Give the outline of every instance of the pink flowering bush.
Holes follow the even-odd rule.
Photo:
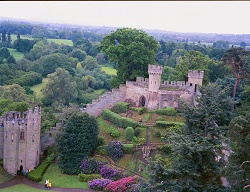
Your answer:
[[[106,187],[106,191],[109,192],[124,192],[133,191],[133,184],[136,184],[137,183],[137,179],[138,177],[136,176],[132,176],[134,177],[128,177],[121,179],[120,180],[109,183]]]
[[[113,182],[113,180],[107,179],[96,179],[88,182],[88,186],[90,189],[99,190],[104,190],[104,189],[109,183]]]

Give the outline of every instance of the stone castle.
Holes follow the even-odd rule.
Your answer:
[[[28,169],[32,170],[36,166],[39,164],[39,159],[41,150],[40,143],[41,114],[41,108],[37,106],[34,110],[30,109],[26,112],[21,113],[19,112],[8,112],[4,113],[4,116],[0,117],[0,158],[3,158],[3,166],[6,171],[11,174],[15,175],[18,171],[23,172]]]
[[[190,70],[188,72],[188,82],[182,81],[166,81],[162,82],[161,78],[162,72],[162,66],[150,65],[149,64],[148,69],[149,78],[137,77],[136,81],[126,81],[126,84],[121,84],[119,89],[112,89],[112,92],[109,92],[99,97],[99,99],[92,101],[92,104],[88,104],[85,109],[81,110],[95,116],[99,116],[104,108],[112,108],[116,102],[121,102],[125,101],[130,103],[134,106],[139,107],[145,107],[150,109],[154,109],[167,107],[171,107],[178,108],[181,99],[186,102],[194,102],[195,95],[200,94],[199,86],[202,86],[202,83],[204,75],[204,71],[199,72],[195,70],[194,71]]]

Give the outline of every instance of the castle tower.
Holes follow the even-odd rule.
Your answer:
[[[198,72],[197,70],[191,71],[193,70],[189,70],[188,73],[188,82],[192,84],[193,86],[196,85],[202,86],[202,82],[204,77],[204,71],[202,71]]]
[[[158,92],[161,84],[162,67],[163,66],[149,65],[148,66],[149,82],[149,92]]]
[[[30,109],[22,114],[22,116],[20,112],[8,112],[4,114],[5,121],[4,122],[4,141],[3,160],[4,168],[8,173],[12,174],[16,174],[17,170],[25,172],[26,169],[32,169],[39,164],[40,144],[40,139],[41,117],[41,108],[37,106],[34,110]]]
[[[148,66],[148,70],[149,78],[148,82],[149,86],[148,88],[149,94],[147,101],[148,100],[146,107],[150,109],[154,109],[158,108],[159,100],[159,96],[158,94],[161,83],[162,67],[163,66],[149,65]]]

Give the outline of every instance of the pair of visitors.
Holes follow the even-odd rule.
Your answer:
[[[45,182],[45,187],[46,189],[50,189],[52,185],[51,184],[49,181],[49,180],[46,179]]]

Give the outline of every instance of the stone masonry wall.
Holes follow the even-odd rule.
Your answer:
[[[125,85],[120,85],[119,89],[112,89],[112,92],[108,92],[103,95],[98,98],[100,99],[94,100],[93,99],[92,104],[87,104],[86,108],[85,108],[80,111],[85,112],[86,112],[89,114],[97,117],[97,116],[101,115],[101,113],[104,108],[108,108],[111,109],[114,105],[117,102],[121,102],[125,101],[126,97],[126,89]]]

